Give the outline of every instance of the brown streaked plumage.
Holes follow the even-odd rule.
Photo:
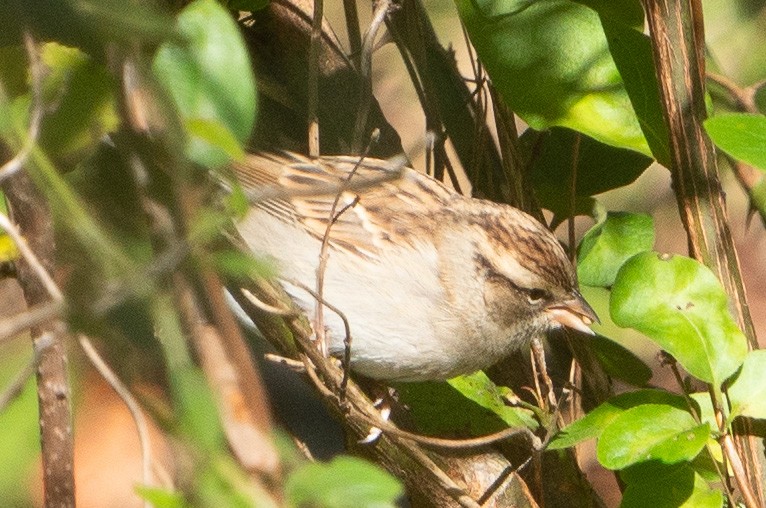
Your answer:
[[[237,229],[253,251],[275,259],[286,278],[314,288],[322,240],[329,228],[328,258],[324,280],[324,298],[345,313],[353,329],[352,368],[372,378],[406,381],[444,379],[490,366],[534,336],[563,325],[587,332],[596,316],[578,292],[575,271],[555,237],[539,222],[516,208],[462,196],[429,177],[405,167],[398,179],[347,191],[350,184],[378,179],[400,169],[390,162],[352,157],[324,157],[314,160],[293,154],[253,154],[233,168],[242,185],[249,189],[276,185],[285,190],[283,197],[256,203]],[[324,309],[332,353],[340,353],[344,336],[341,320]],[[297,287],[285,282],[286,289],[311,317],[317,303]],[[340,188],[334,223],[330,213]]]

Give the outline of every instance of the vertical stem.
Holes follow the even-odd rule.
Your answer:
[[[309,68],[308,75],[307,103],[308,115],[308,144],[310,157],[317,157],[320,155],[318,111],[319,77],[319,56],[322,32],[323,8],[323,0],[314,0],[314,4],[310,42],[308,64]]]
[[[67,359],[64,344],[63,325],[59,322],[53,321],[32,330],[35,353],[40,356],[36,371],[45,507],[70,507],[75,505],[75,495],[73,460],[73,434],[71,420],[70,395],[67,372]],[[49,273],[53,273],[54,263],[54,236],[49,209],[45,200],[35,187],[27,173],[22,170],[6,180],[2,189],[8,201],[13,220],[17,223],[29,246]],[[44,284],[25,260],[18,261],[18,279],[23,289],[27,305],[33,307],[50,301],[51,297]]]
[[[690,0],[644,0],[651,36],[656,70],[658,75],[666,122],[670,130],[671,172],[681,217],[689,238],[689,250],[692,256],[709,266],[718,276],[734,303],[738,322],[745,332],[752,347],[757,347],[754,330],[748,308],[737,257],[732,240],[723,194],[718,176],[716,156],[713,146],[702,125],[706,116],[704,86],[704,62],[696,45],[694,9]]]
[[[711,268],[717,275],[731,299],[738,323],[745,333],[752,349],[758,347],[728,221],[724,198],[718,175],[716,156],[713,146],[702,125],[706,115],[704,81],[704,60],[702,56],[702,13],[699,0],[643,0],[650,32],[655,66],[659,82],[665,120],[670,132],[671,174],[681,217],[688,236],[690,254]],[[749,482],[759,506],[764,504],[762,481],[764,468],[762,449],[755,439],[750,439],[742,432],[737,441]]]

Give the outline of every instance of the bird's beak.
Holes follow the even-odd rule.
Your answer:
[[[572,298],[561,303],[553,305],[547,308],[546,311],[553,320],[566,327],[591,335],[596,335],[590,327],[595,322],[600,322],[598,317],[595,312],[580,293],[576,291],[572,294]]]

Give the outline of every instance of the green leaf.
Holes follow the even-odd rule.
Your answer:
[[[57,164],[72,168],[95,150],[100,139],[108,132],[115,129],[119,123],[114,104],[114,84],[110,74],[105,67],[75,48],[68,48],[55,43],[49,43],[42,46],[41,59],[49,70],[43,83],[43,90],[47,103],[57,106],[44,116],[41,125],[39,143]]]
[[[528,128],[520,139],[532,163],[529,174],[537,199],[542,207],[553,211],[558,222],[571,215],[570,191],[571,183],[573,149],[578,135],[580,136],[579,156],[577,166],[577,179],[575,183],[575,215],[590,214],[593,207],[591,196],[632,183],[653,162],[650,158],[635,152],[610,146],[565,128],[553,128],[548,132],[540,133]]]
[[[29,480],[39,468],[40,447],[37,396],[34,375],[27,379],[20,392],[0,411],[0,426],[4,435],[0,442],[0,453],[4,459],[0,463],[0,496],[5,506],[34,506],[29,489],[20,487],[28,484]],[[3,348],[3,354],[0,360],[0,386],[7,387],[31,359],[31,348],[20,341],[6,343]],[[23,344],[28,347],[17,347]]]
[[[654,243],[654,225],[651,216],[644,214],[633,214],[622,212],[609,212],[603,221],[599,222],[586,233],[581,242],[578,251],[578,261],[577,268],[578,278],[581,284],[600,287],[608,287],[612,285],[619,269],[627,259],[640,252],[650,250]]]
[[[643,33],[643,23],[631,24],[615,15],[606,14],[600,16],[611,54],[620,73],[640,126],[655,159],[665,166],[669,166],[671,162],[669,148],[669,132],[662,113],[663,109],[653,59],[649,37]],[[614,9],[630,11],[634,7],[642,8],[638,1],[605,2]]]
[[[568,0],[524,1],[474,0],[455,0],[460,16],[489,75],[506,104],[532,127],[541,130],[554,126],[570,127],[606,144],[632,149],[648,155],[650,151],[618,71],[612,58],[598,14],[584,5]]]
[[[708,133],[716,145],[722,150],[734,158],[766,171],[766,116],[762,115],[739,113],[730,113],[715,116],[705,121],[704,125]]]
[[[581,419],[574,422],[563,429],[552,439],[548,446],[549,449],[558,449],[570,447],[586,440],[600,436],[604,429],[613,422],[616,418],[629,409],[646,404],[663,404],[682,410],[686,408],[686,402],[682,397],[660,390],[647,389],[618,395],[601,404]]]
[[[393,507],[398,497],[404,493],[400,483],[381,468],[364,460],[347,456],[339,456],[329,463],[316,462],[307,464],[293,472],[287,480],[285,487],[285,495],[288,506],[320,506],[324,508],[336,508]]]
[[[532,429],[537,428],[537,423],[528,410],[508,406],[504,400],[511,392],[509,388],[496,386],[482,371],[471,375],[463,376],[444,382],[404,383],[396,386],[402,402],[409,406],[411,415],[419,430],[425,433],[444,435],[476,436],[498,431],[510,427],[526,427]]]
[[[645,386],[652,377],[652,370],[637,356],[628,349],[616,342],[604,336],[598,334],[588,339],[588,344],[599,362],[610,377],[619,379],[635,386]]]
[[[245,154],[239,142],[233,134],[223,125],[217,121],[200,118],[189,118],[185,123],[188,132],[192,135],[206,142],[210,145],[220,149],[232,160],[240,160],[244,159]]]
[[[225,276],[237,279],[243,279],[260,278],[269,279],[274,277],[278,271],[271,261],[266,259],[254,257],[250,254],[236,250],[225,250],[225,251],[213,253],[216,269]]]
[[[743,363],[742,368],[727,391],[731,407],[730,417],[743,416],[762,419],[766,419],[766,380],[763,375],[766,371],[766,350],[756,350],[748,353]]]
[[[707,424],[697,424],[688,412],[669,405],[657,404],[645,404],[627,410],[615,418],[602,432],[597,445],[597,456],[600,463],[609,469],[621,469],[640,462],[657,461],[669,464],[691,460],[702,450],[710,434],[710,430]]]
[[[650,506],[654,508],[721,508],[723,504],[723,494],[719,491],[710,489],[706,481],[687,464],[680,464],[675,466],[658,468],[652,475],[645,468],[641,470],[640,481],[629,482],[620,505],[621,508],[644,508]]]
[[[251,132],[256,112],[255,84],[247,51],[236,24],[227,11],[214,0],[196,0],[184,8],[178,19],[178,31],[188,39],[187,44],[166,43],[161,46],[154,59],[153,68],[156,75],[174,101],[181,115],[188,124],[190,120],[194,135],[187,143],[187,154],[192,160],[209,168],[215,168],[228,162],[231,153],[242,151],[230,148],[232,139],[221,137],[222,128],[211,129],[211,125],[218,124],[234,136],[238,143],[246,142]],[[202,120],[208,122],[205,129],[200,128]]]
[[[690,258],[646,252],[635,256],[626,262],[619,271],[612,289],[610,311],[613,322],[622,327],[631,327],[645,334],[676,358],[689,373],[717,388],[739,368],[747,353],[746,339],[730,314],[727,297],[715,275],[705,266]]]
[[[138,495],[144,500],[149,502],[155,508],[184,508],[189,506],[185,501],[183,495],[178,492],[156,487],[149,487],[142,485],[137,485],[135,489]]]

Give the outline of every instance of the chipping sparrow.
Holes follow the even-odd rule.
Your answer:
[[[282,189],[283,196],[260,201],[236,227],[253,252],[274,258],[285,281],[296,281],[315,289],[322,242],[331,221],[323,286],[324,300],[338,308],[348,319],[352,336],[351,369],[374,379],[397,381],[441,380],[489,367],[537,335],[563,325],[592,335],[589,325],[598,317],[577,290],[576,273],[559,243],[550,231],[530,216],[510,206],[462,196],[427,176],[405,167],[396,179],[365,187],[362,183],[389,175],[398,168],[391,162],[340,156],[312,160],[293,154],[251,154],[245,162],[235,165],[235,173],[245,189]],[[331,354],[343,353],[344,326],[338,315],[325,307],[323,314]],[[309,316],[313,316],[317,301],[299,286],[283,281],[286,290]],[[331,209],[340,191],[334,214]]]

